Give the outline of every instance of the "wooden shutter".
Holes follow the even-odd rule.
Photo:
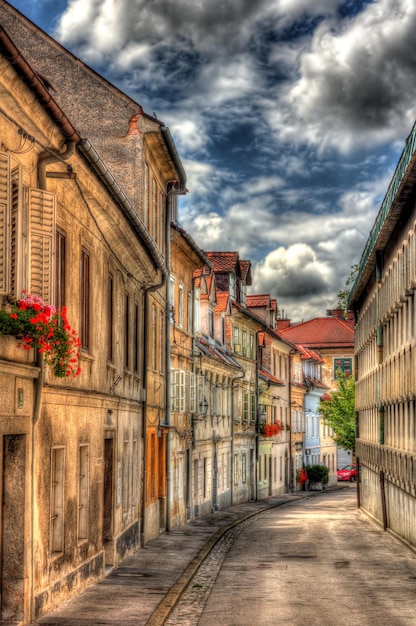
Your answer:
[[[22,295],[23,290],[28,290],[28,285],[27,277],[28,273],[28,257],[27,244],[28,222],[28,188],[27,183],[30,178],[29,172],[19,164],[16,163],[11,169],[11,214],[10,221],[11,225],[10,230],[10,294],[13,299],[19,299]]]
[[[30,261],[29,274],[29,293],[38,295],[43,299],[45,303],[52,303],[53,293],[53,260],[55,225],[55,197],[52,193],[36,189],[29,189],[29,208],[30,212],[29,225],[30,229],[29,244],[29,257]]]
[[[0,153],[0,294],[4,295],[8,293],[9,287],[9,261],[10,257],[9,250],[9,234],[8,229],[10,198],[10,166],[8,154]]]

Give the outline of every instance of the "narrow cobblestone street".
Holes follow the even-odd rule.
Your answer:
[[[258,516],[239,533],[221,565],[219,574],[199,620],[173,619],[168,623],[185,625],[216,626],[220,623],[229,626],[271,626],[276,624],[322,626],[408,626],[416,624],[416,554],[385,532],[362,512],[355,508],[355,494],[351,488],[310,499],[266,512]],[[212,564],[212,576],[215,568]]]
[[[412,626],[416,624],[416,554],[356,508],[355,485],[344,485],[339,489],[322,493],[302,492],[260,502],[237,506],[201,519],[162,536],[138,552],[121,567],[114,570],[106,580],[87,589],[80,597],[68,602],[56,612],[41,619],[36,623],[60,626],[134,625],[167,626],[275,626],[279,624],[294,626],[309,624],[313,626]]]

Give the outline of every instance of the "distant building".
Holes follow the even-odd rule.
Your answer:
[[[356,447],[357,460],[360,464],[360,504],[363,509],[411,545],[416,547],[416,371],[415,362],[416,322],[416,207],[415,203],[416,181],[416,126],[408,139],[360,260],[358,275],[350,294],[350,306],[356,313],[355,352],[357,365],[356,408],[358,415],[358,437]]]
[[[292,325],[286,320],[278,321],[278,328],[282,336],[289,341],[295,343],[302,353],[302,362],[304,367],[305,381],[308,391],[305,397],[306,424],[305,463],[322,463],[329,467],[330,473],[330,483],[336,483],[336,469],[345,462],[337,460],[338,454],[344,461],[345,455],[344,451],[337,449],[331,435],[331,429],[326,425],[322,423],[318,410],[318,404],[324,393],[336,389],[336,376],[337,370],[341,370],[348,375],[354,375],[354,324],[352,318],[344,319],[339,311],[330,311],[328,316],[317,318],[304,322]]]
[[[266,323],[265,331],[258,334],[258,418],[259,428],[257,498],[263,498],[282,493],[286,493],[290,490],[291,480],[290,470],[291,466],[290,452],[291,434],[291,412],[292,404],[290,394],[290,356],[294,346],[283,340],[276,331],[277,302],[269,294],[247,295],[247,308]]]

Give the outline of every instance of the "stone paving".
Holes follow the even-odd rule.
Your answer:
[[[199,568],[197,572],[193,577],[191,582],[180,598],[175,608],[165,623],[168,626],[197,626],[201,615],[217,578],[223,562],[236,539],[242,530],[259,518],[270,513],[268,511],[254,516],[242,522],[229,530],[221,537]]]
[[[312,492],[297,492],[272,497],[264,500],[239,504],[194,520],[189,523],[162,534],[109,573],[105,579],[89,587],[82,593],[64,603],[57,610],[39,618],[33,623],[54,626],[162,626],[169,617],[195,574],[201,568],[201,574],[215,572],[209,583],[193,582],[195,586],[203,583],[206,587],[191,587],[190,591],[201,589],[209,593],[209,587],[214,584],[223,560],[242,528],[241,523],[250,523],[250,519],[270,509],[305,498],[313,497],[319,494]],[[212,550],[212,561],[208,561],[204,568],[204,562]],[[178,623],[187,624],[186,620]],[[191,600],[195,606],[197,601]]]

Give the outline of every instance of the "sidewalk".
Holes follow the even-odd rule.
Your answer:
[[[237,523],[261,511],[307,497],[315,496],[322,492],[297,492],[277,496],[261,501],[234,505],[226,509],[193,521],[161,535],[111,571],[105,579],[89,587],[81,594],[63,604],[55,612],[41,618],[33,623],[61,626],[94,626],[105,625],[122,626],[161,625],[195,571],[218,539],[224,532]]]

